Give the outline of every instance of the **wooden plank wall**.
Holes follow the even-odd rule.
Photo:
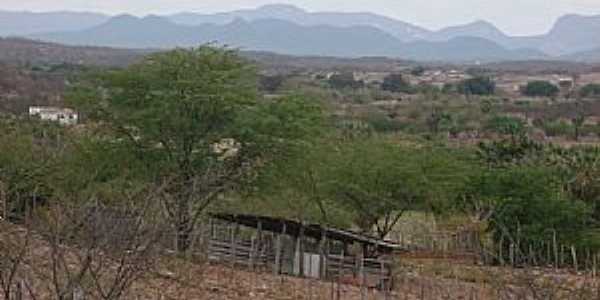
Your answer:
[[[300,249],[301,253],[309,253],[320,256],[320,279],[338,281],[355,281],[359,284],[374,287],[383,287],[391,285],[392,277],[392,262],[379,259],[365,258],[349,255],[328,253],[330,248],[319,242],[318,249],[309,249],[297,244],[298,239],[282,234],[267,233],[249,229],[240,230],[239,226],[231,224],[212,224],[208,239],[207,256],[213,262],[240,267],[246,267],[251,270],[271,271],[275,274],[298,275],[313,271],[297,269],[305,264],[296,253]]]

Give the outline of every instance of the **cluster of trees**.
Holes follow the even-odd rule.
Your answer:
[[[68,94],[69,103],[87,117],[87,126],[81,131],[57,127],[50,124],[9,120],[11,124],[3,126],[2,145],[9,148],[1,150],[0,180],[9,199],[27,204],[40,202],[59,201],[66,195],[75,199],[87,199],[92,196],[101,203],[112,202],[138,188],[161,187],[160,198],[165,209],[164,216],[178,237],[178,249],[185,250],[189,247],[190,235],[196,228],[203,212],[216,199],[226,193],[234,191],[252,181],[259,170],[297,141],[314,134],[310,129],[319,124],[321,116],[318,104],[300,97],[266,100],[258,100],[256,70],[235,52],[211,47],[202,47],[194,50],[179,50],[151,55],[141,62],[124,69],[95,72],[83,78]],[[11,209],[18,214],[24,210]]]
[[[597,164],[590,162],[598,158],[598,148],[578,147],[566,150],[561,148],[538,144],[523,136],[521,138],[481,145],[480,157],[488,163],[488,169],[468,185],[475,197],[476,201],[467,200],[473,208],[486,213],[490,221],[490,229],[494,234],[494,238],[497,243],[505,242],[504,246],[508,249],[508,244],[517,241],[524,242],[527,246],[536,245],[540,246],[543,242],[548,243],[553,234],[557,235],[559,240],[568,244],[597,249],[599,245],[596,234],[598,218],[598,186],[596,181],[591,179],[599,170]],[[528,249],[521,249],[526,254]]]
[[[484,70],[480,72],[470,71],[473,77],[454,83],[447,83],[441,88],[430,85],[414,85],[401,73],[392,73],[386,76],[378,87],[383,91],[395,93],[416,94],[457,94],[469,96],[490,96],[496,94],[497,90],[495,81],[489,74],[490,72]],[[570,86],[559,86],[547,80],[534,80],[526,83],[521,89],[521,94],[525,96],[554,98],[562,94],[568,97],[575,95],[581,98],[596,98],[600,97],[600,84],[587,84],[576,91]],[[368,86],[362,80],[356,80],[352,72],[340,72],[332,75],[327,81],[328,85],[333,88],[339,90],[343,90],[347,89],[354,90],[363,88]],[[261,84],[266,91],[273,90],[268,88],[274,84],[280,85],[281,81],[279,76],[264,76],[261,80]],[[416,67],[409,73],[413,76],[421,76],[426,70],[422,67]]]
[[[351,132],[340,133],[336,131],[314,143],[305,145],[286,160],[282,160],[262,175],[261,180],[267,190],[260,195],[261,203],[256,209],[261,213],[278,212],[288,217],[341,227],[360,229],[362,232],[384,238],[392,231],[405,213],[411,211],[422,211],[429,212],[442,208],[451,194],[459,188],[462,173],[471,168],[469,155],[438,145],[431,145],[417,141],[398,141],[389,136],[379,135],[357,127]]]

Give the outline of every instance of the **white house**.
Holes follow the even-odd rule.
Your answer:
[[[74,125],[78,123],[78,114],[73,110],[68,108],[48,107],[29,107],[29,115],[32,116],[38,117],[42,120],[57,122],[62,125]]]

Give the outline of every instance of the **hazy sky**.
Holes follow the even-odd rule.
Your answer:
[[[208,13],[255,7],[275,2],[292,4],[310,11],[368,11],[393,17],[432,29],[469,22],[480,19],[491,21],[504,31],[513,34],[533,34],[546,32],[558,17],[567,13],[592,14],[600,14],[600,0],[429,0],[278,0],[89,0],[0,0],[0,9],[9,10],[22,10],[45,11],[64,10],[95,11],[113,14],[128,13],[139,15],[152,14],[165,14],[182,11],[190,11]]]

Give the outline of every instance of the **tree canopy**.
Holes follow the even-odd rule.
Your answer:
[[[386,91],[395,92],[411,93],[415,91],[414,90],[410,83],[404,79],[403,75],[398,73],[394,73],[389,75],[385,77],[383,82],[381,86],[382,90]]]
[[[458,84],[457,89],[459,93],[467,95],[492,95],[495,93],[496,85],[491,77],[482,76],[478,76],[473,78],[464,80]]]
[[[534,97],[554,97],[558,95],[560,91],[559,87],[547,81],[532,81],[527,83],[527,84],[522,91],[524,95]]]
[[[71,102],[90,118],[107,127],[118,142],[128,146],[138,159],[144,163],[146,169],[141,174],[158,185],[165,185],[163,199],[169,217],[179,236],[179,248],[184,250],[188,247],[189,235],[195,227],[204,209],[223,193],[236,188],[244,181],[252,179],[257,169],[273,156],[281,152],[296,138],[301,138],[314,122],[312,106],[303,99],[295,98],[277,99],[269,101],[257,99],[256,69],[234,51],[207,46],[194,49],[180,49],[148,56],[141,62],[125,69],[99,73],[78,85],[71,95]]]
[[[600,84],[597,84],[591,83],[586,85],[581,88],[580,93],[581,97],[588,98],[599,98],[600,96]]]

